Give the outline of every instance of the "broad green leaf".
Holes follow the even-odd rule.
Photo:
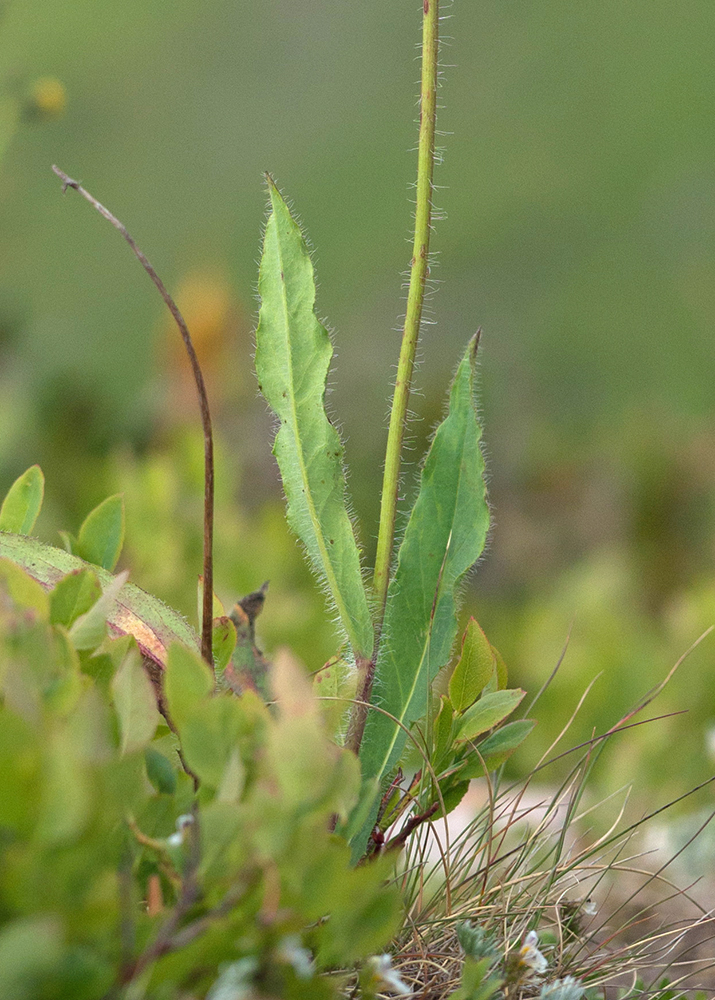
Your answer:
[[[266,228],[259,278],[260,310],[256,341],[256,370],[261,391],[280,422],[273,449],[280,469],[287,502],[287,520],[304,545],[311,564],[328,591],[356,657],[371,658],[373,647],[373,627],[361,574],[360,558],[346,504],[342,441],[326,415],[324,403],[327,377],[333,352],[329,336],[314,314],[315,290],[312,263],[301,233],[273,182],[269,179],[271,210]]]
[[[171,646],[168,655],[164,686],[171,716],[174,722],[180,727],[184,719],[189,718],[193,715],[198,704],[209,697],[214,687],[214,679],[209,668],[197,653],[176,644]]]
[[[535,720],[524,719],[505,724],[479,745],[479,751],[485,758],[498,753],[515,750],[526,738],[533,729],[536,724]]]
[[[182,616],[151,595],[127,582],[116,597],[107,614],[107,623],[113,636],[133,635],[143,655],[155,662],[161,668],[165,667],[168,647],[175,641],[193,649],[199,649],[198,637]],[[76,556],[33,539],[15,534],[0,532],[0,561],[5,559],[21,568],[45,590],[51,589],[69,573],[89,569],[88,564]],[[93,566],[93,570],[105,592],[114,578],[106,570]],[[38,590],[37,601],[42,599]]]
[[[88,611],[78,617],[70,628],[69,633],[73,643],[78,650],[94,650],[100,645],[106,636],[107,622],[111,610],[120,591],[128,579],[128,570],[116,577],[112,577],[106,589]]]
[[[457,742],[471,741],[500,723],[514,711],[524,697],[525,693],[522,689],[510,689],[486,694],[465,712],[460,721],[456,737]]]
[[[231,658],[237,643],[236,629],[233,623],[228,617],[223,616],[215,618],[212,623],[212,652],[215,668],[218,673],[223,671]]]
[[[474,405],[473,387],[476,340],[472,342],[460,364],[451,389],[448,415],[436,432],[422,472],[420,490],[400,546],[396,571],[388,592],[383,635],[377,661],[373,703],[395,716],[406,728],[426,713],[431,683],[442,666],[448,661],[457,632],[456,609],[458,583],[483,551],[489,522],[484,480],[484,464],[480,448],[481,430]],[[400,758],[407,738],[403,728],[381,712],[369,713],[360,754],[364,777],[377,777],[382,782]],[[370,824],[363,828],[362,836],[366,841]]]
[[[14,482],[7,494],[0,509],[0,531],[7,531],[23,535],[27,535],[31,532],[41,508],[44,494],[44,477],[39,465],[33,465]]]
[[[444,810],[441,803],[439,809],[433,814],[433,821],[440,819],[454,811],[464,798],[468,791],[470,783],[469,780],[460,780],[450,784],[446,789],[442,791],[442,801],[444,804]]]
[[[125,526],[124,503],[123,496],[119,494],[109,497],[97,506],[85,519],[80,529],[77,541],[77,554],[86,561],[99,566],[111,572],[119,559],[124,539]]]
[[[138,650],[134,647],[128,653],[112,680],[111,687],[116,711],[119,719],[121,739],[121,755],[128,754],[148,744],[154,735],[159,719],[155,689],[143,665]]]
[[[148,778],[158,793],[173,795],[177,787],[177,779],[175,771],[167,757],[150,745],[144,750],[145,764]]]
[[[529,734],[535,725],[535,720],[520,720],[502,726],[477,746],[478,754],[471,754],[467,759],[467,763],[460,771],[460,778],[471,779],[481,776],[485,771],[490,771],[501,766]]]
[[[0,588],[4,589],[12,600],[21,607],[34,609],[42,620],[47,620],[49,616],[49,599],[42,587],[24,568],[5,556],[0,547]]]
[[[74,571],[59,581],[50,593],[50,619],[53,624],[60,624],[68,628],[72,625],[79,616],[87,612],[98,599],[102,592],[100,583],[96,574],[91,568]]]
[[[471,618],[464,636],[461,656],[450,679],[449,692],[452,703],[456,711],[462,712],[474,703],[491,678],[496,666],[496,659],[494,652],[483,631],[474,618]]]

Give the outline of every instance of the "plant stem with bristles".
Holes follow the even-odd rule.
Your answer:
[[[378,628],[382,622],[390,577],[394,539],[402,453],[417,344],[420,330],[429,258],[435,141],[436,103],[438,71],[438,46],[439,0],[423,0],[423,27],[419,141],[414,240],[403,335],[391,411],[385,461],[374,582],[374,587],[378,600]]]

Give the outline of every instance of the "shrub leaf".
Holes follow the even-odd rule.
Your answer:
[[[4,500],[0,509],[0,531],[6,531],[24,535],[30,534],[41,509],[44,493],[44,477],[39,465],[34,465],[28,469],[13,483]]]

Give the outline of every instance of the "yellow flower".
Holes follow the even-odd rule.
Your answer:
[[[30,114],[46,119],[52,119],[61,117],[67,106],[67,91],[61,81],[53,77],[42,77],[34,81],[29,93],[26,108]]]

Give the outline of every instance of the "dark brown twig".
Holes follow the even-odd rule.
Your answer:
[[[180,331],[191,365],[198,394],[204,437],[205,464],[203,577],[204,581],[201,632],[201,655],[213,671],[212,638],[213,598],[213,530],[214,508],[214,464],[212,427],[208,399],[202,373],[187,325],[176,304],[151,264],[122,223],[78,182],[53,164],[52,170],[61,179],[63,193],[69,188],[74,189],[120,232],[161,295]]]

